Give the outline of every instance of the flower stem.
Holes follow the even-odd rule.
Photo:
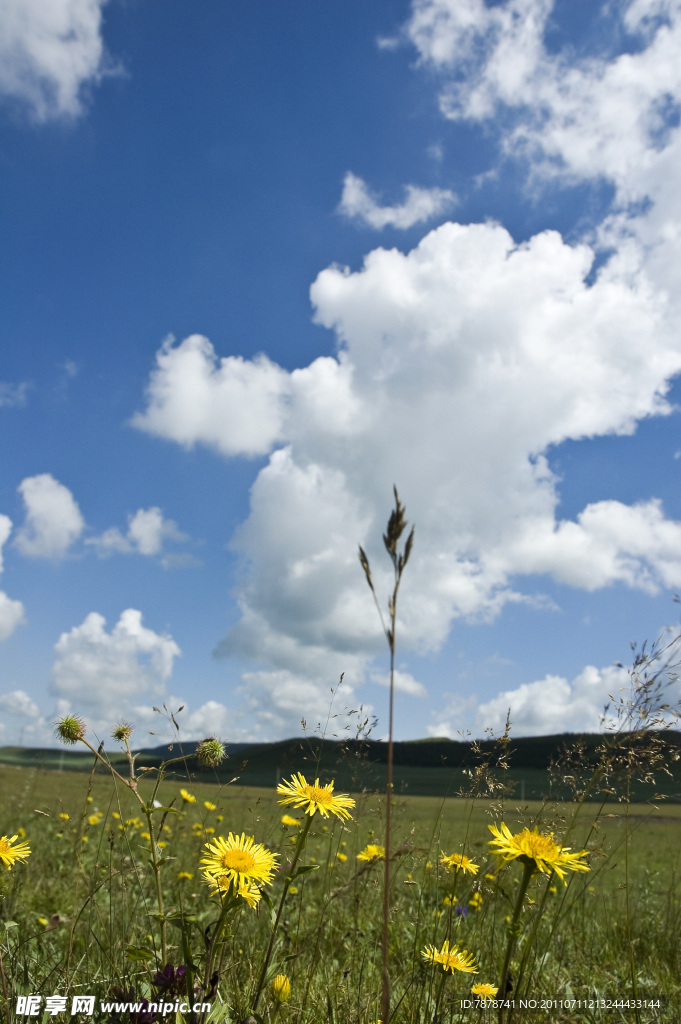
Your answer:
[[[158,861],[157,849],[154,834],[151,812],[145,804],[144,809],[145,816],[147,820],[150,840],[152,867],[154,872],[155,877],[157,901],[160,924],[162,955],[162,961],[165,966],[167,960],[167,924],[166,922],[163,901],[161,879],[161,867]]]
[[[265,982],[267,972],[271,958],[275,939],[284,904],[289,888],[293,881],[293,877],[296,866],[305,844],[309,830],[314,816],[309,816],[299,835],[290,869],[285,881],[270,939],[264,963],[261,972],[253,1004],[253,1012],[256,1011]]]
[[[503,1002],[506,998],[509,967],[519,930],[518,924],[525,894],[527,890],[531,877],[535,869],[535,862],[528,857],[524,862],[524,869],[518,892],[511,922],[508,931],[508,938],[497,998]],[[499,1024],[503,1024],[504,1009],[502,1004],[499,1009]]]

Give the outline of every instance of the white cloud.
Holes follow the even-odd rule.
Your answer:
[[[232,541],[244,564],[237,591],[242,616],[219,650],[255,660],[257,668],[243,679],[263,729],[286,731],[309,708],[320,715],[327,688],[344,668],[350,693],[356,692],[384,641],[356,559],[356,542],[368,545],[380,594],[389,592],[380,538],[394,481],[417,525],[416,548],[401,595],[398,642],[403,648],[437,649],[456,617],[494,617],[507,601],[541,601],[514,588],[514,577],[546,574],[587,590],[618,584],[649,591],[681,585],[681,524],[667,519],[655,496],[634,506],[607,500],[588,505],[573,521],[557,521],[558,483],[547,462],[548,449],[570,439],[632,434],[642,418],[673,412],[664,396],[681,368],[681,314],[678,268],[681,264],[681,201],[676,184],[681,163],[681,132],[663,112],[681,99],[681,3],[638,1],[621,9],[627,31],[640,34],[636,52],[581,60],[547,50],[543,37],[552,6],[549,0],[416,0],[406,31],[422,57],[442,74],[441,107],[448,118],[479,121],[498,134],[505,156],[527,160],[531,177],[576,180],[606,177],[616,188],[614,211],[593,235],[593,244],[567,245],[557,232],[545,231],[518,245],[498,224],[443,224],[408,253],[375,249],[357,272],[335,266],[322,271],[310,289],[317,323],[337,332],[339,355],[287,374],[267,360],[218,359],[206,338],[163,346],[150,382],[148,408],[133,420],[138,427],[185,444],[206,443],[226,455],[272,454],[251,488],[251,513]],[[385,210],[352,178],[357,207],[382,218]],[[597,244],[613,252],[588,286]]]
[[[162,554],[164,542],[168,540],[177,542],[187,540],[187,536],[180,531],[174,521],[165,519],[160,508],[155,506],[148,509],[139,509],[135,514],[128,517],[129,527],[125,537],[116,527],[108,529],[99,537],[89,538],[85,541],[86,545],[94,546],[101,558],[116,553],[128,553],[135,552],[148,556]],[[171,564],[170,559],[174,556],[167,556],[166,560]]]
[[[0,591],[0,642],[6,640],[14,631],[17,627],[25,621],[25,616],[24,607],[21,601],[12,599],[3,591]]]
[[[24,690],[15,690],[4,694],[0,694],[0,709],[7,714],[22,716],[31,719],[37,719],[41,717],[40,709]]]
[[[153,435],[169,438],[190,449],[198,441],[210,444],[226,455],[267,453],[280,436],[282,415],[281,400],[288,388],[287,373],[261,355],[251,362],[235,356],[217,360],[209,339],[193,334],[175,349],[172,338],[167,340],[157,354],[157,367],[151,377],[148,389],[148,407],[144,413],[137,413],[132,419],[132,425]]]
[[[106,621],[99,613],[91,612],[80,625],[61,635],[55,646],[55,658],[52,669],[52,691],[59,700],[62,714],[69,710],[83,715],[88,725],[103,738],[115,723],[122,718],[136,718],[136,710],[141,698],[151,696],[155,702],[164,700],[166,684],[172,673],[174,661],[182,652],[171,636],[159,634],[143,626],[141,612],[132,608],[122,612],[118,622],[109,634],[105,629]]]
[[[0,408],[5,407],[20,407],[25,405],[26,401],[26,392],[29,385],[25,382],[14,385],[0,381]]]
[[[414,225],[428,220],[452,208],[457,202],[456,196],[449,190],[437,188],[424,189],[411,185],[405,187],[406,196],[403,205],[382,206],[371,194],[365,182],[348,170],[345,176],[342,195],[338,210],[345,216],[359,220],[370,226],[379,230],[389,225],[397,228],[406,229]]]
[[[666,305],[648,286],[603,268],[591,288],[585,282],[594,255],[586,245],[570,247],[554,232],[544,232],[518,247],[500,225],[481,225],[446,224],[429,233],[410,254],[376,249],[357,273],[329,267],[311,287],[317,321],[337,332],[341,349],[338,360],[326,358],[288,375],[278,369],[270,445],[282,436],[290,443],[275,450],[252,486],[250,516],[236,533],[232,544],[245,563],[237,594],[243,615],[219,650],[259,661],[263,667],[244,677],[254,705],[279,733],[293,727],[301,714],[320,716],[327,689],[343,669],[352,694],[383,643],[370,597],[356,560],[356,543],[368,543],[381,593],[389,591],[384,556],[378,545],[393,481],[397,481],[411,520],[417,523],[417,555],[409,569],[401,602],[400,643],[433,650],[446,638],[453,617],[493,617],[506,602],[531,599],[511,588],[514,574],[547,574],[588,590],[618,582],[648,590],[681,584],[681,525],[665,519],[660,504],[653,501],[630,508],[618,502],[600,502],[585,509],[574,523],[556,522],[557,486],[543,452],[566,439],[632,433],[639,419],[671,411],[664,398],[670,377],[681,369],[681,345],[665,315]],[[226,452],[240,450],[230,424],[221,440],[219,415],[197,426],[193,401],[178,384],[185,344],[162,350],[166,375],[157,370],[151,387],[175,413],[167,436],[187,435]],[[200,409],[217,408],[225,375],[216,375],[213,349],[190,342],[195,376],[206,383]],[[247,364],[252,382],[260,372],[257,363]]]
[[[418,697],[427,697],[427,689],[409,673],[394,670],[394,688],[396,692]],[[370,675],[372,681],[384,687],[390,688],[390,675],[372,672]]]
[[[69,489],[47,473],[23,479],[19,487],[26,509],[25,524],[18,530],[14,543],[21,553],[28,556],[57,559],[64,556],[71,545],[80,537],[85,525],[80,510]]]
[[[464,700],[456,697],[428,729],[430,735],[456,737],[468,728],[477,736],[482,736],[489,728],[498,734],[503,732],[509,711],[513,735],[548,735],[566,732],[597,732],[603,729],[605,707],[630,688],[630,678],[627,669],[613,666],[599,669],[593,666],[587,666],[570,683],[566,678],[549,674],[543,679],[500,693],[492,700],[479,704],[475,697]]]
[[[489,6],[482,0],[414,0],[412,15],[404,30],[423,60],[443,75],[440,107],[447,118],[495,122],[508,152],[519,152],[531,158],[535,174],[540,163],[545,173],[569,173],[580,177],[604,174],[620,183],[641,172],[659,147],[666,130],[664,110],[681,89],[681,69],[678,61],[681,5],[675,0],[649,0],[621,5],[611,12],[621,18],[621,31],[639,38],[639,51],[576,60],[573,52],[549,52],[543,39],[554,5],[552,0],[513,0]]]
[[[107,69],[101,32],[103,0],[0,0],[0,95],[23,104],[35,121],[42,122],[55,118],[78,116],[83,111],[84,87],[98,82]]]
[[[11,599],[4,591],[0,591],[0,642],[6,640],[25,619],[23,604],[19,601]],[[13,522],[6,515],[0,514],[0,574],[3,570],[3,557],[2,550],[11,532]]]

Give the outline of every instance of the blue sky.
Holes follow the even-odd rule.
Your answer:
[[[0,51],[0,202],[2,211],[0,539],[4,539],[0,608],[0,742],[52,743],[51,724],[59,710],[79,711],[100,736],[122,715],[135,723],[141,743],[156,725],[152,704],[181,703],[188,738],[218,731],[226,740],[279,738],[325,716],[331,686],[346,672],[336,709],[370,707],[386,728],[385,648],[356,557],[357,543],[366,546],[383,593],[390,585],[380,539],[396,483],[418,532],[400,603],[397,736],[405,738],[498,728],[509,706],[517,735],[596,728],[607,695],[625,684],[629,646],[675,624],[681,579],[679,257],[681,210],[678,197],[681,5],[671,0],[608,4],[538,0],[416,0],[412,3],[236,2],[10,0]]]

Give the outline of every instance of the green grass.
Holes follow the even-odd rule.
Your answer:
[[[89,993],[105,999],[115,986],[152,996],[151,978],[157,966],[159,936],[153,882],[141,826],[120,824],[140,814],[129,793],[106,777],[0,765],[0,834],[12,835],[23,827],[33,850],[27,862],[1,874],[6,896],[0,907],[4,928],[2,954],[11,994]],[[530,995],[621,998],[633,996],[632,963],[639,995],[666,995],[668,1007],[659,1014],[644,1011],[638,1020],[678,1020],[681,956],[680,871],[681,807],[674,804],[615,804],[601,808],[592,803],[583,806],[570,835],[569,846],[591,850],[591,872],[570,875],[568,887],[535,874],[522,918],[522,933],[512,967],[515,974],[543,899],[545,904],[525,974]],[[543,809],[539,801],[524,804],[397,795],[395,804],[390,957],[395,1022],[431,1022],[441,974],[423,963],[419,952],[427,942],[440,945],[450,927],[452,938],[478,957],[480,975],[448,974],[438,1010],[438,1021],[492,1020],[489,1010],[459,1013],[457,1000],[467,996],[474,979],[497,984],[506,941],[507,920],[521,872],[515,863],[494,874],[495,859],[488,856],[489,822],[503,820],[516,832]],[[292,996],[279,1018],[292,1024],[320,1022],[368,1024],[380,1015],[381,863],[359,873],[356,855],[368,842],[382,842],[384,797],[357,792],[356,820],[346,825],[315,817],[303,858],[319,868],[300,879],[284,910],[273,965],[291,976]],[[183,914],[192,958],[199,965],[205,953],[204,932],[220,911],[197,870],[201,848],[210,836],[245,831],[287,860],[293,828],[283,828],[274,790],[191,782],[196,803],[184,804],[179,795],[180,781],[162,782],[159,799],[181,811],[166,818],[163,877],[165,907]],[[269,910],[263,902],[257,915],[243,904],[226,943],[215,1021],[245,1019],[271,930]],[[440,851],[465,852],[480,864],[481,910],[471,909],[475,879],[460,881],[453,903],[469,908],[468,917],[458,916],[443,902],[453,878],[438,867]],[[636,1019],[573,1009],[553,1017],[524,1013],[517,1019],[578,1021]],[[565,803],[543,808],[544,819],[559,829],[574,815],[575,805]],[[170,925],[170,960],[176,965],[187,961],[180,928]],[[146,962],[130,958],[129,947],[148,948],[156,957]],[[274,1008],[269,995],[259,1006],[265,1020]],[[275,904],[284,876],[280,871],[271,889]],[[89,816],[102,812],[99,822],[90,825]],[[204,800],[218,805],[215,811],[204,808]],[[179,881],[180,871],[194,875]]]

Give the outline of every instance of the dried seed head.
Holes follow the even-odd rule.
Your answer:
[[[224,744],[219,740],[213,737],[208,737],[200,742],[196,751],[196,755],[199,762],[202,766],[210,768],[217,767],[227,756]]]
[[[78,715],[67,715],[58,720],[55,727],[55,735],[65,743],[73,745],[84,737],[86,730],[84,721]]]

